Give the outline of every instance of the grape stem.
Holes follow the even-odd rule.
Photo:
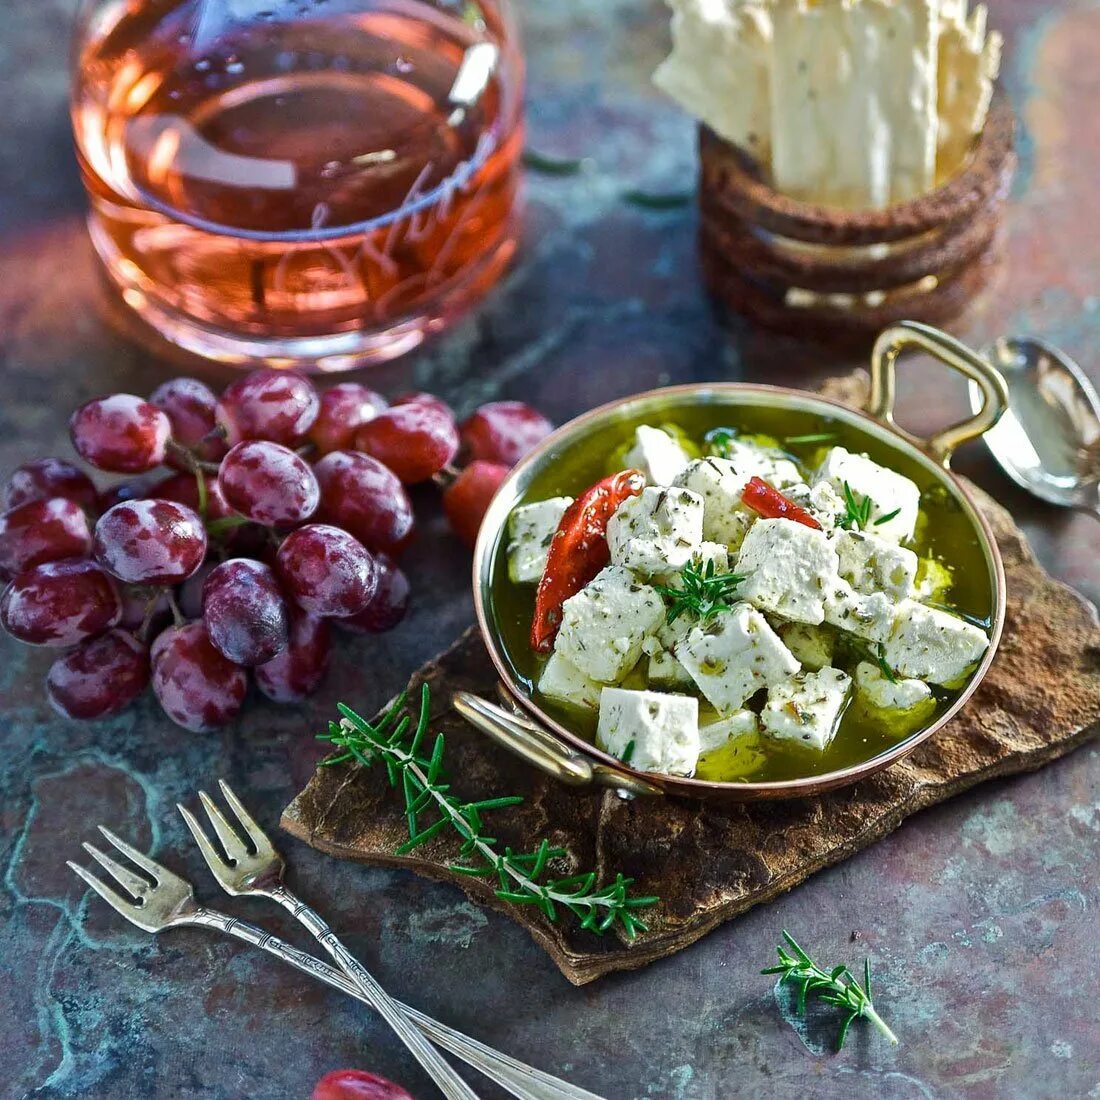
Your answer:
[[[166,595],[173,618],[174,624],[177,628],[185,625],[186,619],[181,610],[177,601],[175,593],[171,588],[164,588],[163,591]]]
[[[457,480],[460,475],[461,471],[451,463],[448,463],[432,476],[431,480],[436,487],[444,491]]]

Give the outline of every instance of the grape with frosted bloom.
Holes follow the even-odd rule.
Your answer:
[[[256,683],[260,691],[274,702],[287,704],[300,702],[318,689],[328,670],[331,652],[331,633],[327,621],[297,609],[292,609],[289,644],[277,657],[254,670]]]
[[[65,561],[45,563],[17,575],[0,596],[0,624],[15,638],[28,644],[55,647],[71,647],[117,625],[122,611],[120,598],[111,578],[97,563],[89,560],[70,559]]]
[[[355,448],[373,456],[390,468],[406,484],[415,484],[427,480],[449,463],[458,451],[459,437],[453,418],[436,407],[423,402],[413,402],[394,407],[379,415],[359,429],[355,438]]]
[[[500,401],[484,404],[460,425],[460,436],[467,459],[497,463],[511,467],[554,430],[552,423],[534,408],[520,401]]]
[[[95,528],[94,553],[97,560],[116,578],[131,584],[172,585],[183,582],[202,564],[207,548],[206,530],[198,514],[184,505],[164,499],[126,501],[116,505],[101,517]]]
[[[378,569],[378,586],[374,597],[363,611],[354,616],[337,620],[337,626],[354,634],[377,634],[391,630],[403,620],[407,612],[411,587],[405,574],[387,555],[379,554],[376,558]]]
[[[311,1100],[413,1100],[412,1096],[402,1087],[380,1076],[360,1070],[346,1069],[329,1072],[318,1081],[312,1094]]]
[[[163,710],[177,724],[193,732],[210,732],[234,719],[242,706],[247,690],[247,675],[244,669],[224,657],[211,643],[201,622],[166,629],[156,640],[151,649],[153,690]]]
[[[294,531],[284,539],[277,556],[279,575],[287,592],[300,607],[311,614],[343,618],[357,614],[367,607],[377,590],[378,571],[375,559],[359,541],[341,528],[314,523]]]
[[[49,670],[46,680],[47,697],[54,709],[64,717],[83,720],[95,720],[118,713],[127,707],[143,692],[149,681],[149,659],[146,647],[125,630],[115,629],[87,642],[56,660]]]
[[[462,470],[456,479],[443,491],[443,508],[453,532],[469,547],[473,549],[484,516],[497,490],[510,471],[508,467],[490,462],[475,460]]]
[[[411,502],[400,480],[384,464],[369,456],[352,452],[338,451],[325,456],[313,468],[321,490],[321,507],[317,519],[345,528],[370,550],[399,554],[411,537],[415,526]]]
[[[453,421],[455,419],[454,412],[448,404],[436,395],[425,392],[416,391],[403,394],[393,399],[391,405],[396,407],[413,404],[430,406]]]
[[[117,394],[93,400],[80,407],[70,418],[70,434],[75,450],[88,462],[102,470],[119,473],[140,473],[148,471],[164,462],[171,431],[170,421],[162,410],[134,395]]]
[[[309,433],[309,438],[321,455],[334,451],[352,449],[357,429],[389,407],[382,396],[367,387],[357,383],[341,383],[324,392],[320,398],[320,409],[318,417]]]
[[[219,481],[224,498],[233,509],[255,522],[270,526],[295,524],[307,520],[316,511],[320,501],[320,489],[314,473],[303,459],[285,446],[265,441],[246,441],[233,447],[222,462]]]
[[[216,414],[217,423],[224,429],[230,445],[246,440],[268,440],[286,445],[295,445],[306,436],[318,416],[320,402],[313,384],[303,376],[292,372],[272,370],[258,370],[231,384],[223,393],[217,405]]]
[[[87,510],[95,512],[98,505],[98,495],[95,485],[85,473],[67,461],[58,458],[46,457],[23,464],[14,471],[8,481],[3,498],[3,510],[8,511],[35,500],[43,500],[59,497],[72,501]]]
[[[202,617],[210,641],[225,657],[238,664],[249,667],[263,664],[273,659],[286,648],[289,638],[289,618],[287,606],[273,571],[261,562],[240,558],[221,562],[208,576],[202,591]]]
[[[165,479],[152,488],[151,495],[156,498],[170,500],[185,505],[201,515],[198,482],[195,473],[181,472]],[[205,519],[216,520],[233,514],[233,510],[225,499],[219,482],[216,476],[203,474],[206,497]]]
[[[76,503],[62,497],[46,500],[36,500],[23,504],[0,516],[0,577],[7,578],[45,562],[87,556],[91,551],[92,535],[87,515]]]
[[[191,377],[179,377],[166,382],[156,389],[149,399],[150,403],[163,410],[170,421],[173,441],[192,451],[200,461],[218,462],[227,450],[227,443],[217,428],[215,415],[217,403],[217,395],[204,383]],[[188,469],[185,457],[168,453],[167,462],[180,469]]]

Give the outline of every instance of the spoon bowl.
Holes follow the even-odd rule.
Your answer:
[[[1009,407],[997,425],[982,437],[996,460],[1012,480],[1035,496],[1049,503],[1088,512],[1100,519],[1100,397],[1080,366],[1057,348],[1031,337],[1004,337],[985,350],[985,358],[1003,375],[1008,387]],[[970,397],[972,408],[981,408],[982,392],[971,382]]]

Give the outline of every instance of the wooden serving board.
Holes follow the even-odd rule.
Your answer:
[[[436,710],[434,728],[446,733],[448,769],[459,795],[522,794],[525,804],[492,815],[492,831],[502,842],[525,850],[544,836],[567,851],[575,869],[634,876],[638,893],[659,895],[661,903],[645,914],[651,930],[632,944],[579,931],[574,922],[551,923],[531,909],[499,902],[488,883],[449,872],[458,844],[445,833],[404,858],[390,854],[407,837],[401,797],[387,786],[383,768],[323,767],[284,812],[282,827],[323,852],[375,865],[398,866],[455,883],[478,902],[500,910],[523,924],[571,982],[581,985],[613,971],[638,968],[680,950],[724,922],[793,887],[818,870],[842,860],[894,830],[907,816],[989,779],[1036,769],[1100,733],[1100,628],[1094,606],[1044,572],[1007,512],[978,489],[974,497],[992,525],[1005,562],[1008,588],[1007,624],[997,657],[971,702],[951,723],[904,760],[862,782],[821,797],[784,802],[724,807],[669,799],[625,801],[609,791],[575,792],[556,784],[488,742],[449,710],[449,697],[458,688],[493,695],[496,675],[476,629],[414,675],[409,686],[430,683]],[[857,404],[866,380],[860,375],[832,383],[826,393]]]

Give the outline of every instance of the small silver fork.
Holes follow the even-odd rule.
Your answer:
[[[217,931],[260,948],[302,972],[370,1005],[368,998],[341,971],[254,925],[198,904],[191,884],[124,841],[103,826],[98,827],[106,839],[144,874],[140,875],[87,842],[82,846],[126,892],[126,897],[81,865],[67,860],[68,866],[96,893],[130,923],[153,935],[177,927],[195,926]],[[398,1006],[424,1034],[520,1100],[602,1100],[599,1096],[549,1075],[471,1038],[397,1001]]]

